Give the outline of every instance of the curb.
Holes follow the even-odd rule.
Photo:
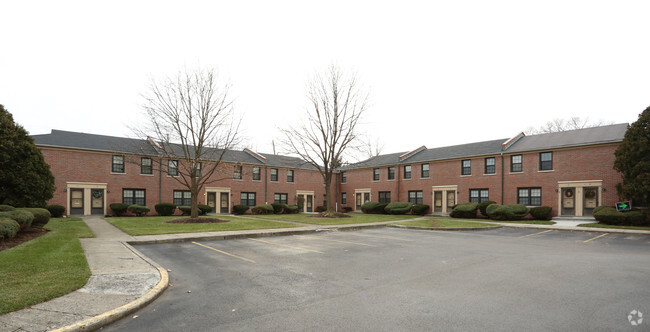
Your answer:
[[[65,327],[53,330],[53,331],[58,332],[87,331],[96,330],[122,318],[144,307],[161,295],[164,290],[169,286],[169,277],[167,271],[159,265],[131,246],[127,243],[121,242],[130,250],[135,254],[158,270],[160,276],[160,280],[156,286],[151,289],[145,294],[137,299],[127,304],[104,313],[81,321]]]
[[[407,229],[425,230],[440,231],[478,231],[498,229],[504,227],[499,225],[495,226],[477,227],[451,227],[447,228],[441,227],[419,227],[415,226],[395,225],[388,225],[387,227]]]
[[[566,231],[590,232],[607,233],[629,234],[650,235],[650,231],[641,230],[625,229],[600,228],[592,227],[563,226],[549,225],[520,224],[501,224],[502,227],[519,228],[542,229],[548,229]]]

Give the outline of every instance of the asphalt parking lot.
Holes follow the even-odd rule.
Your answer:
[[[338,331],[363,330],[385,331],[444,330],[473,331],[529,331],[568,330],[577,331],[650,330],[650,320],[633,327],[628,316],[634,310],[650,315],[650,236],[641,235],[506,228],[485,231],[463,232],[442,232],[385,228],[355,231],[337,231],[305,235],[214,241],[205,241],[138,246],[139,250],[169,270],[171,287],[154,302],[135,314],[104,328],[109,331],[129,330],[196,331],[294,331],[315,330]],[[636,314],[630,319],[638,322]]]

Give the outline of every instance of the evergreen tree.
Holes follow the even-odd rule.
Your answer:
[[[40,150],[35,145],[33,140],[24,128],[14,122],[13,116],[0,104],[0,203],[20,207],[44,207],[47,201],[53,197],[54,188],[54,179],[49,166],[45,161]]]
[[[616,159],[613,167],[622,174],[623,182],[617,185],[617,192],[620,197],[632,200],[634,205],[647,205],[650,201],[650,106],[639,115],[639,119],[630,126],[625,134],[623,141],[617,149],[615,153]]]

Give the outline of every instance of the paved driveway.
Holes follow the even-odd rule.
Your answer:
[[[476,232],[437,232],[388,228],[357,231],[328,232],[304,236],[292,236],[139,246],[139,250],[169,270],[171,288],[145,309],[104,329],[110,331],[126,330],[201,331],[293,331],[316,330],[347,331],[353,330],[380,331],[416,330],[501,331],[571,330],[576,331],[649,330],[650,318],[635,329],[627,319],[632,309],[650,315],[650,236],[507,228]]]

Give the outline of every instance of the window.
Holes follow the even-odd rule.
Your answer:
[[[342,205],[346,205],[347,203],[347,195],[344,191],[341,195],[341,203]]]
[[[391,201],[391,193],[390,191],[382,192],[380,190],[379,195],[379,203],[390,203]]]
[[[153,174],[152,171],[152,160],[153,159],[144,157],[142,158],[141,159],[141,174]]]
[[[294,181],[294,170],[288,170],[287,173],[287,182],[293,183]]]
[[[199,162],[198,163],[196,166],[196,170],[195,177],[201,177],[202,164],[203,163]]]
[[[423,204],[423,192],[421,191],[409,191],[408,194],[408,201],[413,204]]]
[[[123,199],[122,203],[124,204],[131,205],[135,204],[145,206],[146,204],[145,194],[145,190],[143,189],[123,189]]]
[[[341,183],[346,183],[347,181],[347,177],[346,172],[341,172]]]
[[[541,188],[518,188],[518,192],[517,199],[518,204],[523,204],[529,206],[541,206]]]
[[[471,175],[471,160],[462,160],[461,165],[462,169],[461,170],[461,175]]]
[[[284,204],[288,204],[288,194],[286,193],[275,193],[274,196],[274,202],[277,203]]]
[[[115,173],[123,173],[125,172],[124,165],[124,156],[122,155],[113,155],[112,158],[112,172]]]
[[[394,180],[395,178],[395,167],[388,167],[388,180]]]
[[[240,165],[235,165],[234,168],[233,179],[236,179],[241,180],[242,178],[242,166]]]
[[[404,179],[411,179],[411,167],[410,165],[406,165],[405,167],[404,165]]]
[[[522,155],[512,155],[511,158],[511,172],[521,172],[523,171],[522,164]]]
[[[485,158],[485,174],[495,174],[495,158],[493,157],[487,157],[489,158]]]
[[[375,168],[374,170],[373,168],[373,181],[378,181],[380,177],[380,173],[379,168]]]
[[[253,167],[253,171],[252,178],[254,181],[259,181],[261,178],[261,168],[259,167]],[[241,177],[240,178],[241,180]]]
[[[546,170],[553,170],[553,157],[552,152],[543,152],[541,153],[540,154],[540,166],[539,170],[541,171]]]
[[[270,181],[277,182],[278,180],[278,169],[274,168],[271,169]]]
[[[173,193],[173,203],[178,206],[190,206],[191,204],[191,193],[190,191],[186,191],[174,190]]]
[[[241,205],[246,205],[250,207],[254,207],[256,204],[256,193],[254,192],[242,192],[240,196],[241,200]]]
[[[168,175],[171,176],[178,176],[178,161],[176,160],[170,160],[168,164]]]
[[[421,178],[428,178],[429,176],[429,169],[430,165],[428,164],[422,164],[421,167]]]
[[[470,189],[469,193],[470,199],[470,203],[481,203],[481,202],[489,200],[489,190],[487,189]]]

